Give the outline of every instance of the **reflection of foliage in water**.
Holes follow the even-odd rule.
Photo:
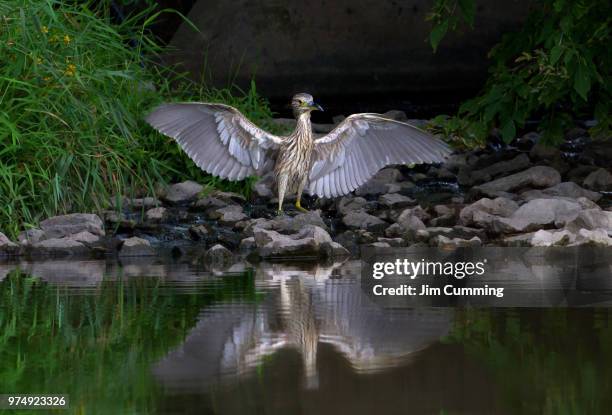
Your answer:
[[[0,283],[0,390],[4,393],[69,393],[71,410],[78,413],[151,413],[156,405],[157,388],[150,374],[150,364],[182,341],[193,326],[202,307],[212,303],[240,298],[244,301],[254,300],[253,276],[221,279],[212,284],[182,292],[165,286],[158,278],[132,278],[128,280],[106,281],[86,295],[74,295],[68,288],[49,285],[37,279],[15,272]]]
[[[612,382],[607,374],[612,373],[612,328],[609,323],[612,316],[612,311],[605,310],[550,309],[546,310],[483,310],[466,310],[462,312],[448,341],[461,343],[469,354],[484,362],[494,375],[512,413],[521,414],[600,414],[612,406],[612,397],[609,392]]]

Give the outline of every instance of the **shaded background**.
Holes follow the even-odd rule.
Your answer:
[[[175,51],[164,56],[166,63],[178,64],[195,79],[203,77],[215,86],[224,87],[233,83],[246,90],[251,79],[255,76],[258,91],[271,101],[274,111],[286,113],[284,106],[293,92],[310,91],[332,114],[362,111],[383,111],[400,108],[413,116],[429,116],[454,109],[458,102],[477,93],[484,83],[488,68],[487,52],[505,33],[519,29],[528,12],[531,1],[519,0],[501,2],[488,0],[477,1],[475,29],[465,27],[447,35],[434,55],[428,39],[432,23],[425,20],[433,5],[433,0],[391,1],[361,0],[319,0],[310,2],[270,0],[255,1],[239,0],[229,2],[221,0],[158,1],[161,7],[172,7],[184,13],[200,29],[199,34],[176,15],[166,15],[154,29]]]

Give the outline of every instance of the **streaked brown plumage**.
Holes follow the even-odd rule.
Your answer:
[[[294,96],[291,103],[297,122],[295,130],[288,136],[276,136],[257,127],[233,107],[221,104],[197,103],[184,103],[164,104],[158,107],[147,117],[147,121],[159,131],[175,139],[192,160],[202,169],[211,174],[228,180],[241,180],[248,176],[259,175],[274,171],[277,182],[280,213],[286,192],[297,192],[296,208],[303,210],[300,203],[303,190],[320,197],[335,197],[349,193],[362,185],[380,169],[390,164],[425,163],[440,163],[452,151],[446,144],[416,127],[375,114],[367,113],[350,115],[326,136],[315,139],[312,132],[310,115],[313,110],[321,110],[309,94],[302,93]]]

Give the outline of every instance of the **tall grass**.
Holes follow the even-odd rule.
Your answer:
[[[228,90],[214,90],[190,81],[170,69],[154,65],[161,50],[146,28],[155,18],[154,9],[150,8],[119,23],[111,22],[108,1],[80,4],[56,0],[10,0],[0,3],[0,230],[14,237],[24,226],[34,226],[42,218],[60,213],[79,211],[97,211],[106,208],[114,194],[150,194],[156,183],[191,178],[203,181],[210,180],[193,165],[172,141],[156,133],[144,123],[143,117],[154,105],[164,100],[195,100],[224,102],[238,107],[256,122],[263,123],[272,113],[253,87],[245,93]]]

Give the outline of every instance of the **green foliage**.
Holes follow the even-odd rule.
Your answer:
[[[0,230],[13,236],[25,225],[34,225],[43,217],[74,211],[97,211],[106,208],[113,194],[151,194],[156,183],[189,178],[212,183],[188,158],[173,141],[153,131],[142,119],[155,104],[170,100],[192,100],[224,102],[238,107],[255,122],[261,123],[272,116],[267,104],[258,96],[253,84],[251,91],[216,90],[192,82],[182,75],[153,63],[161,50],[146,29],[159,15],[152,6],[118,24],[110,22],[109,1],[80,3],[54,0],[13,0],[0,2],[0,84]],[[232,185],[231,190],[246,191],[249,182]],[[215,181],[215,185],[228,186]]]
[[[430,35],[430,43],[435,53],[441,41],[449,30],[453,31],[457,29],[461,22],[467,23],[471,27],[473,27],[476,9],[475,0],[437,0],[427,18],[433,22],[433,26]]]
[[[151,373],[151,366],[182,342],[195,325],[203,309],[214,304],[234,301],[257,302],[252,273],[203,282],[195,282],[186,290],[168,285],[163,279],[150,277],[106,278],[90,291],[52,285],[17,270],[0,282],[0,389],[5,393],[42,393],[68,394],[70,398],[70,410],[66,413],[85,414],[120,414],[157,413],[161,392]],[[43,413],[38,410],[30,411],[19,410],[15,413]]]
[[[612,314],[608,309],[560,309],[510,309],[506,310],[478,309],[466,309],[459,313],[448,342],[460,344],[466,352],[476,360],[482,362],[492,375],[510,413],[547,415],[560,414],[604,414],[612,402],[609,392],[611,382],[605,375],[612,367],[609,351],[612,346],[612,327],[609,323]]]
[[[596,136],[607,137],[610,133],[612,118],[610,104],[612,96],[610,38],[610,25],[612,13],[612,4],[606,0],[580,1],[558,0],[543,0],[538,2],[520,31],[506,35],[490,52],[489,56],[492,60],[489,76],[484,89],[480,95],[467,101],[460,107],[457,117],[435,119],[433,124],[453,137],[461,137],[472,145],[482,145],[492,127],[498,128],[504,140],[510,142],[529,117],[542,117],[541,130],[546,143],[559,143],[562,139],[564,130],[568,128],[575,117],[591,117],[597,120],[597,125],[591,133]],[[451,28],[457,20],[454,10],[458,5],[464,16],[473,16],[465,10],[473,10],[473,0],[456,1],[438,0],[434,8],[436,28],[448,21]],[[439,36],[440,28],[435,34],[432,30],[431,39],[435,50],[443,35]]]

